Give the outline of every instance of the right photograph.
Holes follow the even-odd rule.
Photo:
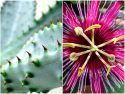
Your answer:
[[[74,1],[63,1],[63,93],[77,93],[75,94],[84,93],[124,93],[124,86],[125,82],[124,71],[125,67],[124,66],[124,37],[125,39],[124,30],[124,26],[125,22],[124,17],[125,12],[124,7],[124,1],[122,0],[116,0],[118,1],[112,0],[113,1],[105,0],[92,0],[86,1],[87,0],[82,1],[78,0]]]

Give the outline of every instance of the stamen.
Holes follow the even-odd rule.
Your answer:
[[[85,35],[82,28],[80,27],[75,27],[74,32],[75,30],[76,35],[80,36],[78,35],[80,35],[84,37],[93,47],[94,45],[92,42],[88,37],[88,36]]]
[[[116,66],[111,66],[104,61],[104,60],[97,51],[95,53],[102,62],[104,64],[105,64],[108,70],[107,71],[106,75],[107,77],[109,73],[113,67],[114,67]]]
[[[113,39],[110,40],[101,44],[97,46],[99,48],[111,43],[115,40]]]
[[[69,47],[73,48],[77,47],[86,48],[88,48],[89,50],[90,46],[83,45],[72,43],[63,43],[64,48],[65,47]]]
[[[78,56],[80,56],[88,53],[92,51],[91,50],[87,50],[82,52],[77,53]]]
[[[107,71],[106,76],[108,76],[112,68],[116,66],[109,66]]]
[[[104,46],[113,42],[114,44],[118,41],[124,38],[125,36],[123,35],[121,36],[120,36],[116,38],[114,38],[108,41],[101,44],[97,46],[99,48]]]
[[[114,44],[118,41],[124,38],[124,35],[120,36],[116,38],[114,38],[114,43],[113,41]]]
[[[108,57],[108,61],[110,62],[114,62],[115,60],[115,55],[111,54],[109,54],[99,49],[97,51],[104,55]]]
[[[87,28],[84,32],[95,29],[96,28],[101,28],[101,25],[99,24],[95,24]]]
[[[88,53],[92,51],[90,50],[85,50],[87,51],[79,52],[80,53],[73,52],[71,53],[69,58],[70,58],[71,61],[76,61],[79,57],[80,56]]]
[[[78,76],[79,78],[82,74],[84,70],[84,69],[88,62],[92,54],[92,52],[90,52],[87,58],[82,66],[83,67],[79,67],[78,72]]]

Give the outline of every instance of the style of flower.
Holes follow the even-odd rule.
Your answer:
[[[124,80],[124,73],[123,69],[124,61],[124,31],[123,27],[119,28],[117,24],[115,24],[116,17],[118,17],[118,15],[119,11],[122,6],[123,2],[119,1],[115,1],[111,2],[105,12],[102,12],[106,4],[106,0],[103,5],[100,9],[101,1],[95,0],[93,1],[82,1],[84,7],[81,6],[81,2],[79,0],[77,3],[77,9],[74,10],[72,6],[71,7],[66,3],[68,2],[63,2],[63,21],[64,25],[63,42],[63,68],[64,88],[63,88],[65,93],[74,92],[81,92],[79,93],[85,92],[86,88],[86,85],[89,84],[91,89],[91,92],[97,93],[101,93],[108,92],[109,88],[113,91],[114,91],[114,87],[113,86],[114,84],[119,87],[120,87],[121,82],[122,84]]]

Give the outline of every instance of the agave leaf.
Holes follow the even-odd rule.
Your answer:
[[[34,33],[39,31],[40,28],[44,26],[44,23],[48,24],[49,22],[50,24],[50,19],[53,19],[53,22],[55,22],[57,16],[61,18],[61,3],[58,2],[54,8],[50,9],[50,11],[41,18],[45,18],[38,21],[37,22],[34,18],[35,6],[35,2],[33,1],[7,1],[1,11],[1,17],[2,19],[1,24],[1,28],[2,32],[1,33],[1,37],[0,39],[2,39],[1,42],[1,51],[0,56],[2,57],[1,59],[1,63],[5,63],[7,60],[8,59],[12,59],[20,50],[26,42]]]
[[[61,59],[62,55],[61,50],[62,48],[60,43],[59,45],[59,41],[61,44],[62,40],[62,27],[59,22],[57,25],[51,24],[50,28],[46,27],[42,30],[39,30],[39,32],[34,34],[27,42],[23,47],[18,54],[17,53],[18,58],[16,57],[10,60],[11,63],[6,64],[3,66],[2,67],[2,72],[6,71],[7,75],[8,76],[3,76],[2,81],[2,92],[18,92],[24,93],[30,91],[28,90],[33,91],[31,90],[38,92],[45,92],[46,90],[48,91],[53,88],[55,88],[61,86]],[[27,72],[29,72],[33,73],[34,77],[32,78],[25,78]],[[3,83],[7,81],[4,79],[8,79],[12,81],[11,83],[7,83],[5,84]],[[28,81],[28,85],[21,82],[25,80]],[[28,52],[32,55],[31,57],[26,53]],[[10,89],[11,87],[12,91],[8,91],[8,87]],[[46,49],[44,48],[45,46],[46,48]],[[21,85],[24,84],[24,86]],[[44,47],[41,46],[43,45]],[[18,60],[19,59],[21,60]]]

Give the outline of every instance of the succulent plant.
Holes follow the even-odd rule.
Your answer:
[[[61,51],[62,47],[62,35],[61,10],[61,4],[59,1],[52,7],[48,6],[50,10],[46,13],[42,13],[42,17],[36,20],[35,17],[36,3],[37,2],[28,0],[29,1],[24,1],[18,0],[20,1],[6,1],[1,8],[1,35],[0,39],[1,49],[0,55],[1,59],[0,65],[0,69],[1,75],[0,73],[1,83],[1,93],[10,92],[21,93],[25,93],[29,91],[32,92],[41,92],[45,93],[54,88],[61,86],[61,67],[62,55]]]

